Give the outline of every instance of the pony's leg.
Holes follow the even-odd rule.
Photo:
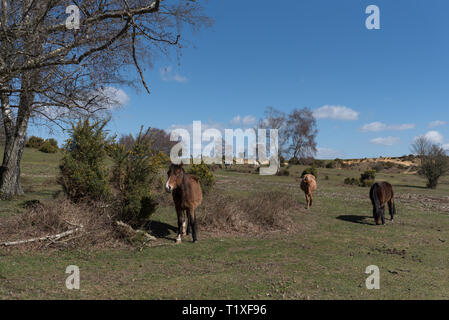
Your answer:
[[[189,235],[191,232],[191,227],[190,216],[191,215],[187,214],[187,230],[186,235]]]
[[[306,209],[309,209],[309,200],[307,192],[305,195],[306,203]]]
[[[386,224],[385,223],[385,206],[384,206],[382,207],[381,208],[381,217],[382,225]]]
[[[182,231],[182,235],[185,236],[186,236],[187,232],[187,226],[188,224],[186,220],[187,217],[186,210],[183,210],[183,216]]]
[[[391,220],[392,221],[394,220],[395,208],[394,200],[392,198],[388,203],[389,208],[389,212]]]
[[[310,206],[312,206],[313,200],[313,195],[314,194],[310,193]]]
[[[375,205],[373,205],[373,217],[377,226],[378,223],[378,215],[377,210]]]
[[[187,210],[189,218],[189,223],[191,228],[192,234],[192,238],[194,243],[198,242],[197,241],[197,223],[196,219],[195,210],[192,208]]]
[[[184,219],[184,211],[180,209],[177,209],[178,227],[178,234],[176,240],[177,243],[180,243],[182,240],[183,229]]]

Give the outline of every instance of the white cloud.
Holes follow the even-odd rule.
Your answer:
[[[245,125],[250,125],[255,123],[256,122],[256,118],[255,117],[251,115],[249,115],[245,116],[242,120],[242,124]]]
[[[238,115],[234,117],[230,122],[231,125],[236,125],[240,124],[241,120],[241,119],[240,115]]]
[[[105,104],[108,104],[109,109],[114,109],[125,105],[129,102],[130,98],[125,91],[119,88],[111,87],[106,87],[100,91],[100,95],[101,93],[105,99]]]
[[[388,136],[390,137],[383,137],[375,138],[370,141],[371,143],[376,144],[388,146],[392,146],[397,144],[400,142],[400,138],[396,137]]]
[[[442,134],[437,131],[430,131],[423,135],[423,136],[431,142],[435,144],[439,144],[443,143],[443,138]]]
[[[240,125],[249,126],[255,123],[257,119],[253,116],[252,115],[248,115],[244,117],[239,116],[241,115],[236,115],[230,122],[230,124],[234,126]]]
[[[434,127],[446,125],[447,123],[446,121],[436,120],[437,121],[433,121],[429,123],[429,127]]]
[[[359,113],[347,107],[343,106],[333,106],[325,105],[313,111],[313,115],[318,119],[324,119],[326,118],[338,120],[357,120],[358,118]]]
[[[173,73],[173,67],[171,66],[167,66],[167,67],[160,69],[160,74],[163,81],[173,81],[181,83],[184,83],[188,81],[188,78],[180,75],[177,73]]]
[[[449,143],[447,144],[443,144],[442,147],[444,150],[449,151]]]
[[[341,152],[330,148],[324,148],[318,147],[317,150],[316,158],[319,159],[329,159],[342,158],[345,156],[344,153]]]
[[[414,129],[415,128],[415,124],[408,124],[390,125],[380,122],[371,122],[373,123],[365,124],[361,129],[362,131],[369,132],[376,132],[388,130],[397,131],[401,131],[405,130]]]

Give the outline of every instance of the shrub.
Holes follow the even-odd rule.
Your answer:
[[[326,166],[326,161],[322,160],[315,160],[314,159],[313,164],[312,166],[314,167],[321,168],[325,168]]]
[[[301,177],[302,177],[307,174],[312,174],[316,179],[318,175],[318,171],[317,168],[312,166],[313,167],[310,167],[306,169],[302,172]]]
[[[363,187],[370,187],[374,184],[375,180],[373,179],[366,179],[362,181],[360,181],[360,186]]]
[[[326,164],[326,168],[331,169],[336,168],[337,166],[336,162],[333,160],[331,161]]]
[[[282,168],[275,174],[278,176],[289,176],[290,174],[289,170],[284,168]]]
[[[344,184],[351,185],[359,185],[359,180],[358,180],[355,178],[346,178],[345,177]]]
[[[377,172],[377,173],[382,171],[384,168],[383,164],[380,162],[378,162],[374,164],[371,168],[373,170]]]
[[[368,170],[361,174],[360,182],[360,186],[365,187],[370,187],[374,184],[376,171],[374,170]]]
[[[58,148],[58,144],[56,140],[52,138],[48,139],[45,141],[47,142],[51,145],[57,148]]]
[[[211,191],[215,183],[215,178],[211,170],[208,165],[205,164],[203,160],[202,159],[201,164],[192,164],[190,169],[186,173],[192,174],[199,178],[202,190],[204,194],[206,194]]]
[[[48,140],[46,140],[39,148],[38,150],[45,153],[55,153],[59,150],[56,142],[56,146],[51,142]]]
[[[433,189],[437,187],[439,179],[443,176],[449,173],[449,158],[445,150],[440,146],[433,143],[425,137],[418,137],[412,145],[412,150],[416,153],[419,160],[418,174],[424,176],[427,180],[427,187]]]
[[[285,163],[286,161],[284,157],[282,156],[279,157],[280,167],[285,167]]]
[[[108,146],[108,152],[114,162],[114,166],[112,172],[112,182],[115,188],[119,191],[116,202],[119,215],[121,220],[134,226],[141,226],[146,222],[155,211],[158,204],[155,199],[152,189],[153,184],[157,181],[157,174],[160,168],[169,164],[169,158],[163,153],[154,151],[152,147],[152,140],[148,139],[149,129],[144,133],[141,127],[139,135],[128,145],[113,143]]]
[[[64,149],[64,155],[59,166],[60,170],[60,175],[57,180],[66,194],[72,201],[77,202],[84,199],[89,200],[105,200],[109,198],[110,194],[108,179],[108,173],[104,163],[106,156],[105,148],[106,140],[106,135],[103,129],[108,122],[105,120],[92,123],[87,119],[82,121],[80,120],[76,125],[72,123],[72,128],[70,131],[70,137],[66,142]]]
[[[31,136],[26,143],[26,145],[24,146],[31,148],[38,148],[44,143],[44,139],[39,137],[33,136]]]
[[[292,158],[288,161],[289,165],[307,165],[312,166],[314,162],[314,159],[312,158]]]

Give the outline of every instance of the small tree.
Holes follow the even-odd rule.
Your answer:
[[[423,176],[427,179],[427,187],[433,189],[437,187],[440,176],[441,177],[449,172],[449,159],[445,150],[441,146],[434,144],[424,136],[416,138],[411,147],[412,151],[415,153],[419,160],[418,173]]]
[[[75,124],[72,124],[72,128],[70,131],[70,138],[67,140],[63,150],[64,152],[60,167],[60,175],[57,181],[62,186],[64,191],[71,200],[75,202],[82,200],[105,200],[109,198],[110,192],[108,181],[108,171],[105,166],[106,153],[105,148],[107,142],[104,130],[108,120],[96,121],[91,124],[88,118]]]

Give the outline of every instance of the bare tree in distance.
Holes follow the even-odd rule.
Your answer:
[[[285,135],[289,144],[288,151],[293,159],[308,158],[313,158],[317,152],[316,143],[316,137],[318,133],[316,121],[311,110],[307,108],[295,109],[290,113],[286,122]]]
[[[146,132],[145,139],[151,140],[151,148],[154,153],[162,152],[169,156],[171,148],[178,142],[170,141],[170,135],[165,131],[161,129],[149,127]],[[120,138],[118,143],[122,145],[126,148],[130,148],[134,145],[136,138],[131,133],[127,135],[122,135]]]
[[[445,150],[439,145],[432,143],[430,140],[423,136],[419,136],[421,137],[416,138],[412,144],[411,147],[412,152],[418,157],[419,161],[419,168],[418,173],[423,176],[427,179],[427,187],[432,189],[436,189],[439,179],[444,175],[449,174],[449,158]]]
[[[180,34],[186,25],[196,30],[211,23],[204,15],[201,4],[197,1],[178,0],[154,1],[134,0],[80,0],[75,2],[81,12],[80,29],[68,29],[66,25],[66,8],[74,2],[66,0],[0,0],[0,97],[2,118],[5,132],[5,150],[0,173],[0,194],[3,199],[24,193],[20,184],[20,166],[28,125],[33,118],[37,121],[47,121],[63,128],[68,121],[107,111],[115,101],[111,94],[114,85],[127,85],[137,87],[135,80],[139,81],[149,94],[150,89],[144,78],[144,68],[161,55],[168,55],[173,47],[179,51],[184,45]],[[122,71],[135,67],[137,78],[132,79]]]
[[[287,115],[283,112],[278,110],[273,107],[268,107],[265,111],[264,118],[260,120],[258,126],[261,128],[270,128],[279,130],[279,151],[282,156],[296,159],[303,159],[313,157],[316,153],[316,138],[318,131],[316,121],[311,110],[307,108],[298,109],[294,109]]]

